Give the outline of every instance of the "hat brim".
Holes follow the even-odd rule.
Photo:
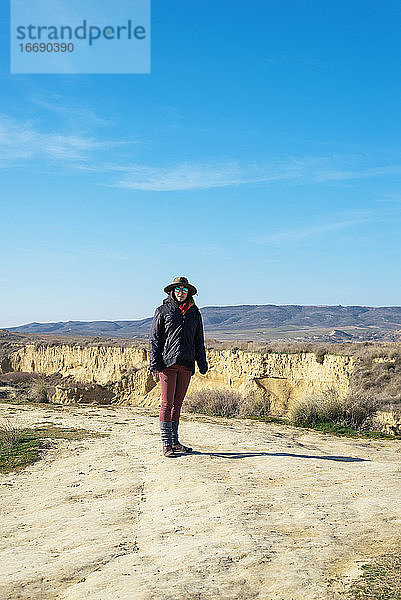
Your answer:
[[[185,285],[185,286],[181,284],[170,284],[164,288],[164,290],[167,294],[168,293],[174,289],[176,287],[188,287],[189,292],[193,295],[197,294],[197,288],[190,284]]]

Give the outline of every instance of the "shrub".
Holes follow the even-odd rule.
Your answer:
[[[318,397],[309,397],[297,403],[290,412],[290,420],[293,425],[311,427],[324,423],[332,423],[355,429],[365,429],[370,427],[373,414],[377,411],[380,403],[377,399],[369,395],[359,396],[351,394],[342,400],[333,389],[329,389]]]
[[[373,396],[367,394],[359,395],[352,393],[347,396],[343,402],[343,424],[356,429],[370,429],[372,426],[372,419],[377,410],[379,409],[382,403],[381,400]]]
[[[4,419],[0,426],[0,452],[9,452],[17,444],[21,437],[21,430],[16,427],[8,420]]]
[[[250,397],[241,399],[239,408],[240,416],[245,417],[259,417],[263,418],[269,416],[270,412],[270,400],[267,398],[248,398]]]
[[[188,398],[185,405],[188,412],[201,413],[213,416],[218,416],[231,418],[234,417],[268,417],[270,410],[270,403],[268,399],[260,398],[245,398],[238,392],[234,390],[210,389],[207,389],[193,393]]]
[[[320,349],[315,351],[316,362],[320,363],[318,364],[323,364],[325,356],[326,356],[327,352],[325,348],[320,348]]]
[[[294,405],[290,411],[290,422],[297,426],[314,426],[322,421],[322,407],[319,399],[311,397],[313,398],[307,398]]]
[[[49,395],[47,387],[43,381],[37,381],[32,384],[28,392],[28,399],[32,402],[45,403],[49,402]]]
[[[242,396],[237,392],[229,390],[206,389],[194,393],[189,396],[186,403],[186,411],[194,413],[201,413],[213,416],[218,416],[232,418],[240,415],[240,404],[242,400]]]
[[[32,373],[16,371],[5,373],[0,375],[0,384],[20,387],[28,385],[33,382],[38,380],[39,376],[37,373]]]
[[[401,354],[393,352],[391,357],[388,351],[386,356],[374,356],[370,355],[360,360],[351,378],[351,389],[354,395],[362,396],[373,395],[379,399],[383,403],[388,401],[397,402],[401,399]],[[384,360],[379,362],[374,360],[376,358],[381,358]]]

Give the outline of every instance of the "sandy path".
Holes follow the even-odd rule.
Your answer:
[[[18,424],[31,425],[49,421],[62,426],[79,427],[110,434],[109,438],[90,438],[78,441],[56,440],[44,454],[44,459],[17,474],[0,475],[1,538],[0,545],[0,599],[5,600],[177,600],[241,599],[292,600],[330,600],[339,588],[338,578],[357,573],[358,561],[395,549],[401,540],[400,441],[347,440],[273,424],[185,416],[181,424],[182,440],[203,452],[171,459],[161,457],[157,416],[150,411],[131,408],[67,407],[38,408],[1,405],[0,416],[12,417]]]

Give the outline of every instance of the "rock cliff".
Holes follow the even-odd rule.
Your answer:
[[[34,372],[50,375],[58,372],[65,377],[72,376],[78,381],[103,385],[114,382],[120,381],[122,377],[128,370],[146,367],[147,353],[145,349],[134,347],[97,345],[93,346],[82,346],[74,344],[50,345],[42,344],[37,347],[33,344],[27,344],[9,356],[11,370],[15,371]]]
[[[148,406],[158,405],[160,390],[148,371],[147,350],[135,346],[77,345],[26,344],[10,355],[8,361],[8,370],[41,373],[45,375],[59,374],[77,380],[77,387],[58,385],[52,402],[93,401],[97,393],[102,402]],[[295,400],[310,394],[318,394],[329,388],[334,388],[342,398],[349,392],[350,376],[354,368],[353,357],[327,354],[318,362],[314,353],[262,353],[239,350],[210,350],[206,353],[210,369],[204,377],[196,372],[191,381],[188,393],[206,388],[234,389],[246,397],[251,396],[270,400],[272,415],[285,415]]]

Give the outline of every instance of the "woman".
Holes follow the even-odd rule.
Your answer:
[[[180,411],[191,377],[195,371],[195,361],[197,362],[200,373],[205,374],[208,369],[204,344],[203,326],[201,314],[193,299],[193,295],[197,294],[197,288],[189,283],[187,277],[176,277],[171,284],[167,285],[163,290],[169,295],[155,311],[150,334],[149,346],[150,369],[156,380],[160,379],[162,399],[159,418],[164,457],[174,457],[176,452],[191,453],[192,449],[181,444],[178,439],[178,431]]]

